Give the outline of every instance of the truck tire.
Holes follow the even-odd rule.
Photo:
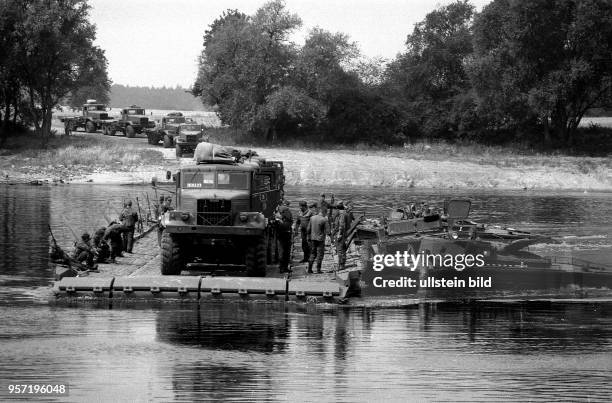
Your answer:
[[[247,275],[251,277],[265,277],[266,273],[266,266],[267,248],[265,235],[249,241],[247,246],[245,260],[247,271]]]
[[[134,138],[136,134],[135,128],[130,125],[128,125],[127,127],[126,125],[125,131],[126,137],[130,138]]]
[[[162,234],[161,247],[162,251],[161,262],[161,275],[179,275],[183,269],[184,259],[177,236],[164,231]]]
[[[176,144],[176,158],[179,159],[182,157],[182,150],[180,145],[178,144]]]
[[[173,139],[169,136],[166,133],[163,138],[163,147],[166,148],[171,148],[173,145]]]
[[[87,132],[90,133],[95,133],[96,131],[96,125],[91,121],[87,121],[85,127]]]

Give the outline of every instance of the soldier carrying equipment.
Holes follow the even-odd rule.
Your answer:
[[[138,213],[132,209],[132,201],[128,200],[125,205],[123,210],[120,215],[119,219],[125,227],[125,231],[123,233],[123,250],[128,253],[132,253],[133,245],[133,240],[136,223],[139,221]]]

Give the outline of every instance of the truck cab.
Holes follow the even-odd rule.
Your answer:
[[[273,230],[274,213],[282,200],[284,183],[283,164],[278,161],[267,161],[258,157],[230,157],[201,159],[201,149],[222,148],[208,143],[199,143],[195,153],[197,164],[182,169],[172,176],[176,185],[177,205],[176,210],[167,212],[162,219],[162,274],[178,274],[188,266],[222,263],[245,266],[249,275],[264,276],[267,262],[267,245],[274,235]]]
[[[176,134],[174,137],[176,152],[176,157],[181,158],[185,154],[192,154],[200,142],[209,140],[209,136],[205,133],[203,125],[193,122],[179,123]]]

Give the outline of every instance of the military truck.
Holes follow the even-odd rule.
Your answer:
[[[164,148],[170,148],[174,146],[174,138],[181,123],[191,122],[191,119],[184,117],[181,112],[173,112],[168,114],[161,119],[160,123],[156,129],[147,132],[148,142],[149,144],[156,145],[162,140]]]
[[[149,119],[145,114],[145,109],[135,105],[133,105],[127,108],[122,108],[119,119],[106,120],[100,123],[103,135],[114,135],[118,132],[124,133],[126,137],[131,138],[135,137],[136,134],[140,134],[147,131],[147,130],[155,128],[155,122],[149,120]]]
[[[183,168],[173,176],[168,170],[167,179],[172,178],[176,184],[176,209],[165,213],[160,223],[163,229],[161,244],[162,252],[161,273],[165,275],[179,275],[182,270],[223,264],[225,268],[242,267],[251,276],[265,276],[268,253],[267,243],[274,238],[274,214],[282,199],[284,182],[283,165],[281,161],[268,161],[250,152],[246,153],[209,143],[203,142],[196,147],[194,165]]]
[[[209,140],[209,136],[205,134],[203,125],[189,122],[190,123],[183,123],[179,124],[174,140],[176,151],[176,157],[181,158],[185,154],[190,154],[194,153],[197,146],[200,142]]]
[[[64,124],[65,135],[69,135],[73,131],[77,131],[77,129],[81,128],[89,133],[95,133],[102,125],[102,123],[115,120],[107,114],[109,109],[104,103],[98,103],[96,100],[90,99],[82,106],[82,115],[61,117],[60,119]]]

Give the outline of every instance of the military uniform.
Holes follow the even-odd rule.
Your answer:
[[[95,259],[97,263],[105,263],[110,256],[110,248],[107,242],[103,239],[106,228],[102,227],[94,233],[93,242],[93,248]]]
[[[131,201],[128,201],[125,207],[120,216],[121,221],[125,227],[125,230],[123,234],[123,250],[129,253],[132,253],[133,245],[133,240],[136,223],[138,222],[138,214],[132,209],[132,205]]]
[[[301,245],[303,253],[303,258],[301,262],[303,263],[308,261],[310,256],[310,248],[309,241],[307,233],[308,224],[313,213],[307,206],[306,201],[299,204],[301,209],[298,215],[296,221],[296,230],[299,230],[301,238]]]
[[[119,223],[113,222],[107,227],[102,240],[108,241],[110,245],[110,257],[111,261],[114,261],[115,257],[122,257],[122,247],[123,243],[122,238],[122,234],[125,230],[125,227]]]
[[[288,206],[288,201],[286,204],[279,207],[276,217],[278,222],[277,231],[277,235],[280,259],[279,260],[279,272],[283,273],[289,271],[289,267],[291,250],[292,226],[293,222],[292,214]]]
[[[94,255],[93,250],[90,244],[90,235],[86,233],[81,236],[81,241],[75,245],[75,249],[73,255],[73,259],[80,263],[84,264],[89,267],[93,267],[94,259]]]
[[[325,250],[325,236],[330,234],[329,223],[324,211],[320,211],[318,214],[311,217],[307,228],[307,233],[310,240],[310,249],[311,253],[309,258],[308,273],[313,273],[312,268],[316,259],[317,264],[317,273],[320,273]]]
[[[334,239],[336,243],[336,250],[338,257],[338,268],[341,270],[345,268],[346,260],[346,254],[347,248],[346,243],[348,234],[353,220],[352,213],[349,211],[345,210],[343,205],[339,203],[338,208],[338,213],[335,217],[334,228]]]

